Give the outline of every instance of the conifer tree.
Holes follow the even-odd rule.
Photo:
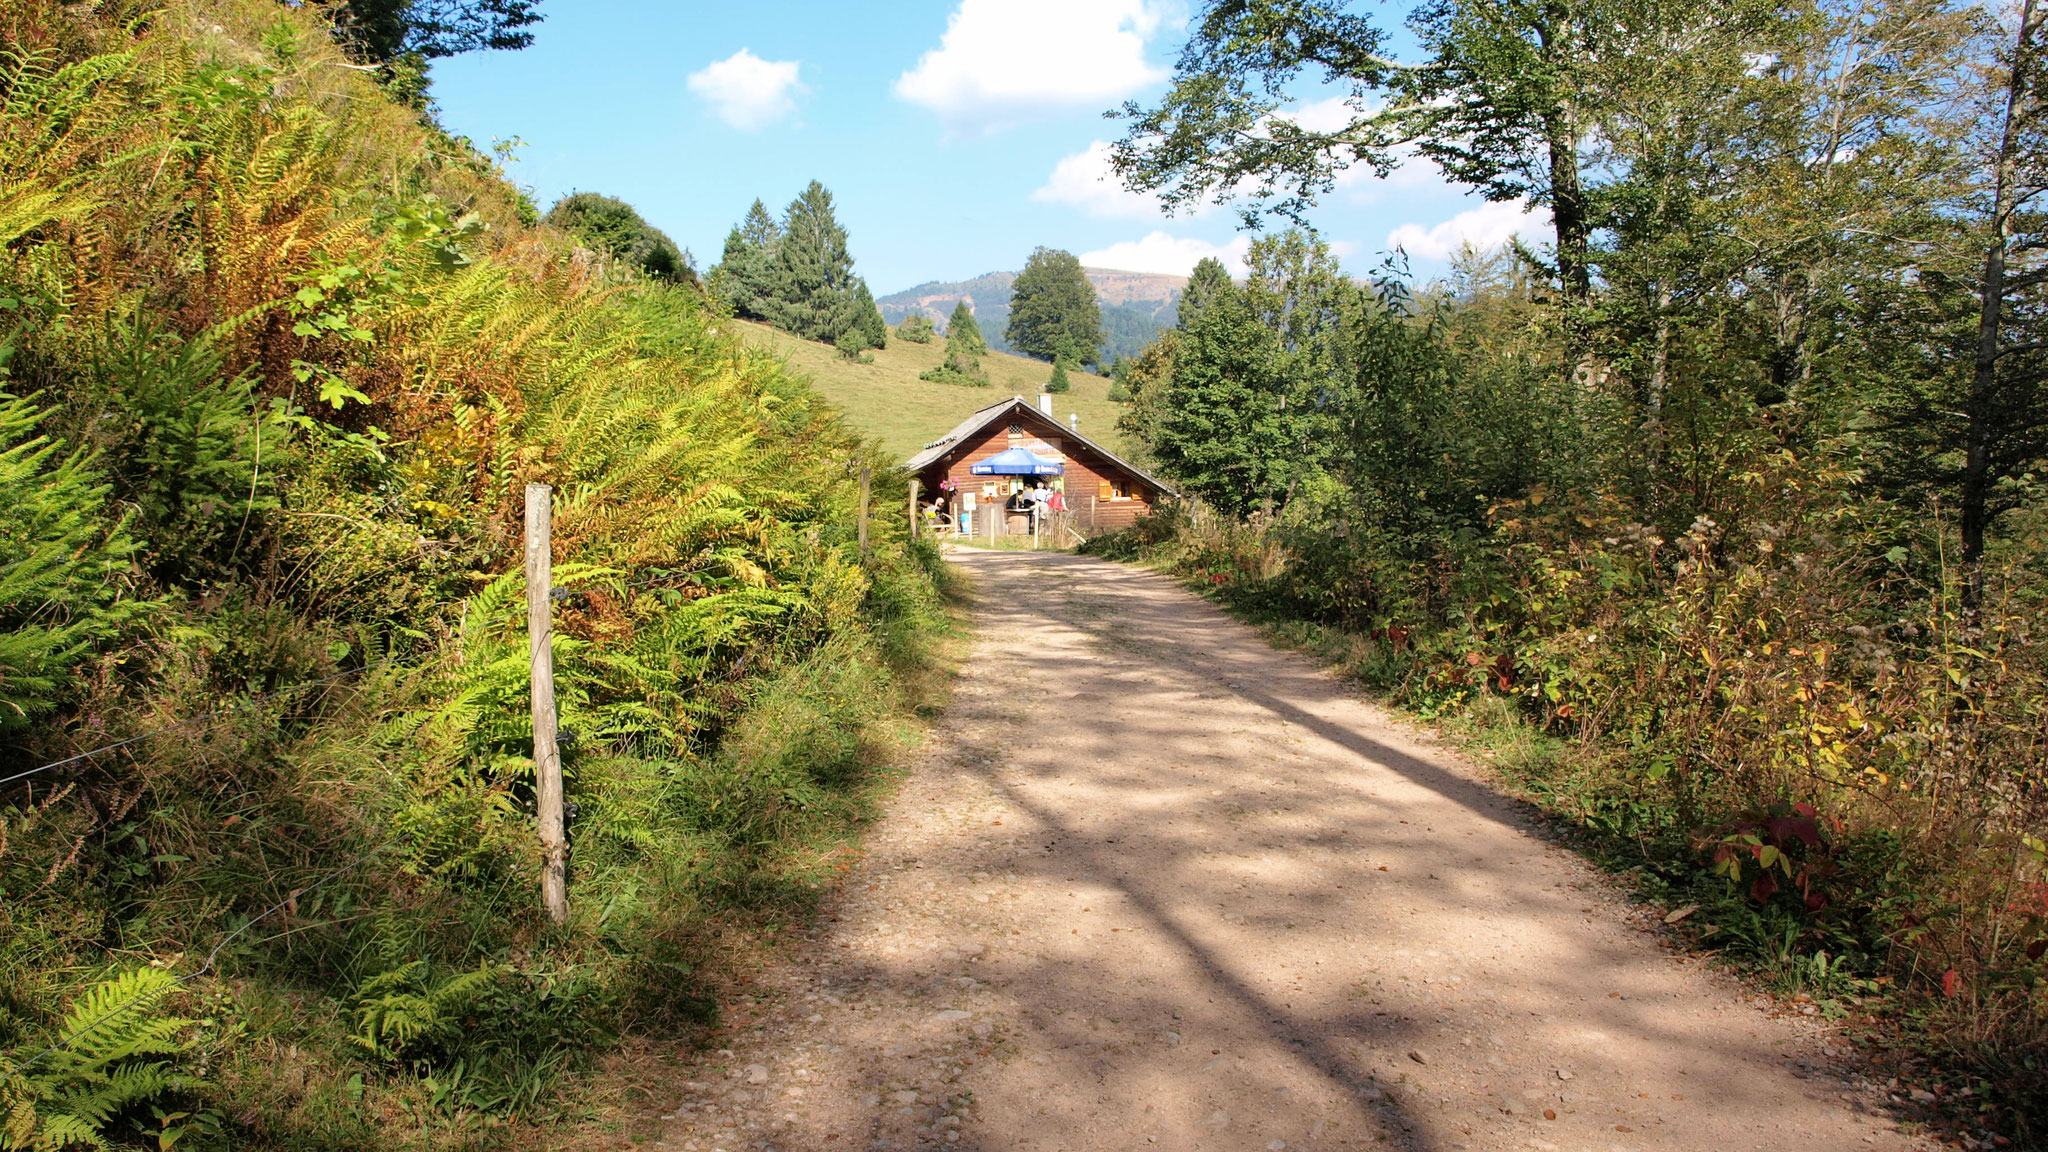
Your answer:
[[[956,352],[962,352],[971,357],[978,357],[987,353],[988,348],[968,301],[964,298],[958,301],[947,322],[947,346],[949,358]]]
[[[1195,265],[1178,306],[1177,329],[1187,331],[1207,303],[1221,290],[1232,287],[1232,280],[1225,266],[1216,257],[1205,257]]]
[[[756,319],[767,319],[771,274],[779,254],[783,229],[756,198],[741,225],[733,228],[726,239],[721,263],[712,271],[713,293],[728,304],[736,315]]]
[[[1065,354],[1087,364],[1097,359],[1103,339],[1100,305],[1077,257],[1067,251],[1036,248],[1013,284],[1009,318],[1005,338],[1014,349],[1039,359],[1054,360]]]
[[[974,386],[987,386],[988,379],[979,362],[979,357],[987,352],[987,346],[966,300],[958,301],[947,325],[946,355],[942,364],[920,375],[923,380]]]
[[[783,221],[781,241],[773,267],[767,310],[770,321],[781,329],[806,339],[834,342],[853,322],[852,306],[853,273],[846,232],[836,219],[831,192],[814,180],[788,207]]]
[[[1055,359],[1050,379],[1045,388],[1048,393],[1064,393],[1070,391],[1071,385],[1064,356]]]
[[[848,330],[858,335],[868,348],[881,349],[887,346],[888,325],[882,316],[869,288],[862,277],[855,277],[850,309],[851,323]]]
[[[912,343],[927,344],[931,342],[934,332],[934,327],[929,316],[922,313],[913,313],[896,326],[896,335],[901,339]]]

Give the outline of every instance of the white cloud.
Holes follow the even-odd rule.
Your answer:
[[[757,131],[796,112],[796,96],[805,90],[798,80],[800,62],[763,60],[744,48],[687,76],[687,89],[707,102],[718,117],[733,128],[743,131]]]
[[[1520,201],[1490,202],[1457,214],[1447,221],[1426,229],[1418,223],[1403,224],[1388,235],[1388,246],[1405,248],[1411,257],[1429,260],[1445,260],[1457,255],[1467,244],[1481,252],[1499,247],[1518,234],[1538,238],[1549,222],[1547,212],[1530,209]]]
[[[1152,195],[1127,191],[1111,166],[1110,143],[1098,140],[1083,151],[1063,157],[1057,164],[1045,184],[1032,193],[1033,200],[1071,205],[1097,217],[1157,218],[1166,215],[1158,199]],[[1185,214],[1201,215],[1210,205],[1202,204],[1191,207]]]
[[[1163,0],[961,0],[938,47],[926,52],[915,67],[899,76],[894,91],[900,98],[936,111],[951,124],[993,129],[1033,109],[1098,108],[1164,78],[1166,73],[1145,60],[1146,44],[1168,19]]]
[[[1276,115],[1297,124],[1304,130],[1319,133],[1332,133],[1347,126],[1361,113],[1341,96],[1303,104],[1277,112]]]
[[[1163,231],[1154,231],[1139,240],[1119,242],[1103,249],[1082,253],[1078,259],[1086,267],[1172,275],[1188,275],[1199,260],[1207,256],[1221,259],[1234,277],[1245,275],[1244,257],[1251,243],[1250,238],[1239,236],[1220,246],[1199,239],[1173,236]]]

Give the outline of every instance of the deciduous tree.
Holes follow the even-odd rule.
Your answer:
[[[326,6],[343,41],[360,59],[385,64],[409,53],[429,60],[477,50],[516,50],[529,46],[533,39],[532,27],[541,21],[540,0],[334,0]]]
[[[1094,363],[1103,341],[1100,306],[1078,258],[1068,252],[1040,247],[1033,251],[1012,286],[1009,319],[1005,335],[1010,346],[1025,354],[1043,360],[1055,360],[1064,355],[1083,363]]]

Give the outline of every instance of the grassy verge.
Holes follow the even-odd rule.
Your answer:
[[[896,795],[907,765],[920,751],[932,723],[946,708],[971,643],[971,588],[964,573],[948,564],[934,569],[942,615],[927,621],[890,660],[892,707],[852,737],[859,744],[861,769],[850,777],[847,819],[786,845],[795,898],[731,907],[705,919],[695,977],[712,1012],[666,1034],[632,1037],[605,1061],[600,1073],[580,1083],[560,1114],[573,1123],[537,1127],[511,1142],[515,1147],[540,1138],[564,1152],[596,1152],[657,1142],[665,1130],[661,1115],[672,1107],[685,1053],[717,1044],[734,1022],[719,1008],[746,996],[756,974],[771,964],[800,962],[821,910],[861,854],[862,836]],[[817,684],[791,684],[774,720],[765,717],[756,734],[782,729],[769,743],[774,755],[788,755],[814,741],[816,728],[798,717],[815,710]]]

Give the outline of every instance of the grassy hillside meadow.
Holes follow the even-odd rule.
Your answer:
[[[781,357],[842,411],[857,429],[879,440],[883,451],[899,462],[942,435],[973,411],[1016,394],[1034,399],[1052,371],[1048,363],[992,352],[981,360],[991,382],[987,388],[971,388],[921,381],[918,374],[941,363],[945,343],[939,338],[922,345],[891,337],[887,348],[874,353],[872,364],[846,360],[830,345],[799,339],[763,324],[733,320],[744,339]],[[1072,390],[1054,397],[1054,414],[1064,425],[1072,413],[1080,415],[1080,433],[1121,453],[1125,448],[1114,425],[1123,406],[1108,401],[1109,379],[1073,369],[1069,374]]]

